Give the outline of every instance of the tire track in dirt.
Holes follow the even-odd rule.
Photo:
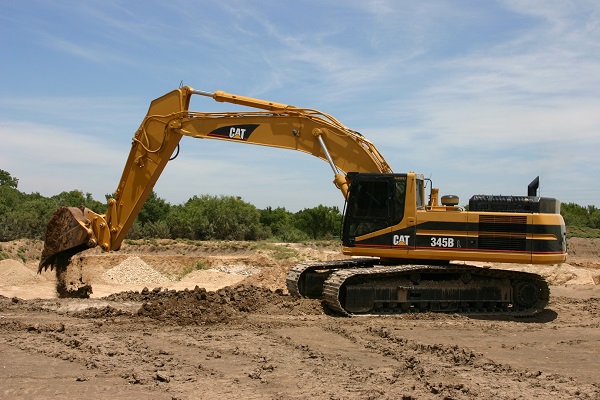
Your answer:
[[[140,380],[149,381],[154,371],[148,367],[149,361],[156,362],[166,358],[168,353],[159,349],[153,349],[149,347],[139,334],[124,334],[118,330],[117,326],[121,321],[114,320],[83,323],[69,319],[64,319],[59,324],[47,323],[23,324],[13,327],[14,331],[13,335],[5,335],[5,342],[27,352],[35,353],[84,365],[89,370],[91,376],[96,371],[113,374],[127,380],[131,383],[139,383]],[[111,326],[102,328],[106,324]]]
[[[290,324],[273,318],[267,318],[269,323],[252,317],[252,321],[238,321],[225,327],[212,326],[205,330],[194,327],[187,327],[185,333],[164,337],[161,333],[161,340],[169,341],[169,348],[179,347],[186,350],[186,354],[177,352],[180,365],[185,358],[188,364],[199,360],[201,369],[212,373],[208,378],[214,384],[215,376],[219,383],[218,394],[222,396],[235,394],[250,398],[333,398],[363,398],[372,397],[372,392],[380,389],[365,384],[365,380],[358,377],[362,374],[372,374],[331,357],[327,354],[305,343],[296,341],[282,334]],[[333,375],[339,383],[345,388],[331,387],[330,380]],[[302,325],[297,322],[293,324],[292,332],[300,329]],[[328,335],[317,328],[312,333],[318,335]],[[385,379],[371,383],[378,385],[385,384]],[[199,355],[199,358],[190,355],[190,352]],[[256,395],[259,388],[263,395]]]
[[[323,398],[332,399],[416,399],[537,398],[600,399],[600,387],[566,375],[523,368],[505,358],[500,361],[471,348],[456,337],[465,334],[481,343],[497,333],[516,336],[515,344],[532,348],[588,350],[597,340],[597,334],[587,328],[598,323],[598,298],[580,299],[559,298],[553,305],[561,315],[549,311],[550,318],[534,319],[527,323],[504,320],[469,319],[463,316],[436,314],[343,318],[322,314],[316,301],[294,299],[271,291],[246,286],[211,293],[201,290],[128,292],[98,300],[27,300],[0,298],[0,342],[30,353],[71,362],[85,367],[87,372],[77,379],[92,381],[100,376],[115,376],[130,384],[177,399],[197,398],[210,388],[209,398],[237,397],[255,399]],[[457,336],[441,344],[429,330]],[[583,325],[590,337],[576,336]],[[412,327],[422,336],[405,336]],[[553,340],[557,343],[544,343],[540,336]],[[223,318],[211,317],[219,311]],[[512,354],[521,355],[518,348]]]
[[[355,329],[350,331],[338,326],[331,326],[331,330],[356,343],[397,361],[402,367],[397,369],[397,379],[417,382],[414,387],[422,389],[419,394],[424,392],[444,398],[462,399],[483,398],[515,399],[527,392],[527,397],[545,398],[550,394],[562,399],[596,399],[600,394],[600,386],[580,383],[574,379],[556,374],[543,375],[540,371],[530,371],[518,369],[506,364],[499,363],[467,348],[455,345],[428,344],[394,335],[388,327],[374,326],[361,327],[360,332]]]
[[[158,329],[156,323],[130,323],[126,316],[88,322],[66,316],[56,321],[51,314],[37,323],[14,321],[0,326],[4,332],[11,331],[14,335],[4,336],[7,343],[23,350],[85,365],[92,375],[96,370],[118,376],[129,382],[175,393],[187,393],[211,383],[213,394],[227,396],[236,395],[249,398],[273,398],[291,391],[282,384],[297,381],[294,391],[299,398],[444,398],[464,399],[487,398],[511,399],[519,397],[521,393],[543,398],[551,394],[560,399],[592,399],[598,397],[598,388],[558,375],[542,376],[536,371],[525,371],[495,362],[461,346],[431,345],[403,338],[383,326],[343,319],[341,324],[322,321],[327,317],[316,316],[300,320],[272,317],[263,319],[256,315],[250,321],[201,327]]]
[[[294,363],[300,383],[299,393],[302,397],[321,396],[325,398],[379,398],[383,396],[392,396],[389,398],[404,398],[410,390],[406,387],[389,388],[389,378],[393,372],[394,364],[367,350],[355,347],[354,344],[326,330],[321,328],[323,318],[319,318],[315,321],[307,320],[306,324],[282,327],[275,327],[267,333],[274,341],[278,347],[284,349],[283,357],[288,357],[288,363]]]

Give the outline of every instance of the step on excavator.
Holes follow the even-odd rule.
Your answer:
[[[459,205],[459,198],[451,195],[439,197],[439,191],[421,173],[394,173],[374,144],[359,133],[346,127],[332,116],[319,111],[217,91],[213,93],[201,91],[185,86],[170,92],[152,101],[146,116],[133,137],[132,146],[119,183],[105,213],[99,214],[85,207],[61,207],[50,218],[38,271],[56,268],[61,274],[67,269],[73,256],[86,249],[98,246],[104,251],[117,251],[164,168],[178,153],[182,136],[297,150],[319,158],[331,165],[335,184],[346,200],[341,239],[344,258],[336,261],[301,263],[290,269],[287,276],[287,290],[294,296],[322,299],[326,306],[342,315],[418,312],[441,312],[530,316],[541,312],[549,301],[549,287],[539,274],[470,265],[468,262],[538,264],[557,264],[566,261],[566,232],[558,199],[537,196],[537,178],[529,186],[527,196],[474,195],[469,201],[468,211]],[[211,97],[215,100],[249,107],[250,111],[222,112],[195,112],[188,109],[192,95]],[[89,284],[75,289],[63,290],[65,296],[70,291],[80,295],[90,294]]]

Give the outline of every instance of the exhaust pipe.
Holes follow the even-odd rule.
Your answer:
[[[528,196],[533,196],[533,197],[537,196],[537,192],[539,187],[539,176],[537,176],[528,186]]]

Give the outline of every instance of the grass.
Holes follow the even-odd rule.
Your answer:
[[[180,280],[187,275],[192,272],[199,270],[207,270],[211,268],[209,264],[204,261],[198,261],[196,264],[185,267],[181,272],[176,278],[176,280]]]
[[[591,228],[585,227],[567,227],[567,238],[600,238],[600,229]]]
[[[26,261],[26,257],[25,253],[27,250],[28,249],[22,246],[20,247],[19,247],[17,251],[17,255],[23,262],[24,264]]]
[[[252,250],[264,250],[272,252],[272,257],[279,260],[284,260],[292,258],[298,258],[299,254],[297,250],[288,246],[282,245],[277,245],[262,241],[256,243],[249,248]]]
[[[153,239],[126,239],[124,243],[134,246],[149,245],[162,246],[167,248],[171,245],[180,244],[185,244],[198,247],[207,246],[211,249],[216,249],[226,251],[263,251],[268,252],[271,257],[278,260],[301,259],[301,254],[294,248],[288,245],[282,244],[273,238],[259,241],[233,241],[223,240],[205,241],[185,239]],[[339,248],[339,240],[312,240],[303,242],[307,246],[319,249],[335,248]],[[192,269],[186,273],[192,272],[193,268]]]

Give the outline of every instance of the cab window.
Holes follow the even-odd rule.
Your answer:
[[[405,201],[406,191],[406,179],[402,180],[398,180],[393,183],[392,201],[393,207],[393,218],[392,223],[393,225],[398,224],[402,221],[404,214]]]
[[[380,179],[378,180],[362,180],[355,183],[351,188],[352,196],[347,215],[348,220],[346,221],[348,230],[347,233],[352,238],[370,233],[384,228],[389,225],[388,219],[389,213],[388,204],[389,206],[389,181]]]
[[[424,181],[421,179],[417,179],[416,182],[417,187],[416,190],[416,205],[417,209],[423,209],[425,205],[424,196],[424,191],[425,193],[424,186]]]

